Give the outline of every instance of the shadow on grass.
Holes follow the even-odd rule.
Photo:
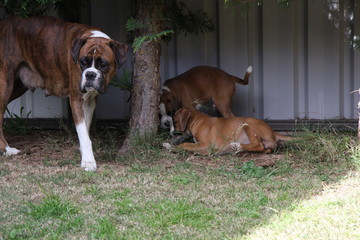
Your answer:
[[[304,131],[300,133],[306,140],[289,143],[281,147],[273,154],[246,154],[214,156],[199,156],[184,152],[173,153],[161,148],[165,136],[150,136],[135,141],[133,151],[127,155],[119,158],[115,157],[125,133],[117,128],[101,126],[93,131],[92,138],[99,169],[97,173],[85,173],[80,168],[80,157],[75,133],[62,131],[42,133],[36,132],[18,140],[30,145],[36,150],[12,158],[6,157],[0,158],[0,210],[4,213],[0,220],[0,236],[5,239],[18,238],[29,238],[35,239],[40,236],[46,238],[145,239],[161,238],[166,239],[222,239],[240,238],[271,222],[273,218],[297,209],[301,202],[322,192],[325,186],[334,184],[349,176],[349,172],[356,171],[359,165],[359,149],[354,137],[354,132],[339,133],[334,131]],[[67,215],[63,214],[53,217],[46,212],[52,209],[45,209],[43,214],[50,217],[35,219],[29,212],[48,206],[49,200],[39,190],[39,183],[49,191],[60,206],[70,206],[76,209],[67,222]],[[256,162],[265,158],[275,159],[275,165],[268,167],[258,167]],[[75,220],[81,220],[81,224],[65,227]]]

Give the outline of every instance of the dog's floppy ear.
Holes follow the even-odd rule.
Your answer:
[[[187,109],[180,109],[178,113],[179,115],[180,113],[179,120],[179,125],[180,129],[177,129],[182,132],[183,132],[187,130],[187,126],[191,117],[192,113]]]
[[[174,113],[177,109],[181,108],[180,102],[176,96],[172,93],[168,93],[170,94],[170,102],[172,109],[172,113]]]
[[[80,49],[84,46],[87,40],[88,39],[76,39],[72,42],[71,55],[75,63],[77,63],[78,58],[80,53]]]
[[[115,61],[118,69],[119,68],[123,65],[124,61],[125,62],[128,49],[128,46],[125,44],[118,42],[114,40],[110,42],[110,46],[112,49],[115,55]]]

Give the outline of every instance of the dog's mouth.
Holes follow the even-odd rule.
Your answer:
[[[82,92],[85,93],[94,91],[98,91],[96,87],[92,85],[91,85],[87,84],[89,85],[84,85],[81,89]]]
[[[170,121],[166,121],[161,123],[161,127],[164,129],[169,129],[173,126],[172,125]]]
[[[106,91],[106,87],[102,85],[101,86],[92,84],[93,83],[87,83],[81,87],[81,92],[85,93],[89,92],[96,91],[101,94],[105,93]]]
[[[84,92],[98,91],[92,86],[85,86],[84,88]]]
[[[164,129],[168,129],[172,127],[173,127],[173,122],[172,117],[171,117],[167,115],[162,115],[161,118],[160,123],[161,121],[161,127]]]
[[[160,123],[161,128],[165,129],[169,129],[170,131],[170,135],[173,136],[174,134],[175,129],[174,126],[172,118],[169,116],[165,116],[163,115],[160,120],[161,124]]]
[[[106,88],[107,88],[104,80],[104,76],[102,76],[102,74],[99,70],[92,68],[88,68],[82,72],[80,87],[80,90],[84,93],[90,92],[92,91],[96,91],[102,94],[106,92]]]

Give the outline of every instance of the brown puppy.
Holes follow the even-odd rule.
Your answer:
[[[253,68],[249,66],[245,75],[244,80],[229,74],[217,68],[206,66],[199,66],[193,68],[182,74],[165,82],[162,88],[162,92],[160,100],[161,128],[170,128],[170,132],[173,133],[173,125],[172,116],[180,107],[185,107],[194,109],[211,101],[213,101],[216,107],[222,115],[224,117],[233,117],[234,115],[230,109],[232,98],[235,92],[235,82],[246,86]]]
[[[195,143],[183,143],[175,147],[202,154],[221,153],[249,151],[269,153],[273,151],[279,141],[287,141],[292,139],[291,137],[282,135],[274,132],[268,124],[261,120],[253,118],[241,117],[219,118],[209,116],[195,110],[187,108],[181,108],[174,114],[174,121],[175,131],[192,133],[190,134],[194,137]]]
[[[45,89],[47,95],[68,96],[80,144],[80,149],[82,157],[81,166],[87,171],[96,171],[96,164],[89,135],[89,131],[98,93],[104,93],[111,79],[117,70],[125,61],[128,48],[125,44],[120,43],[111,39],[99,29],[84,25],[65,22],[58,18],[46,17],[31,17],[27,18],[11,17],[0,22],[0,152],[6,155],[13,155],[19,153],[18,149],[9,147],[3,135],[2,126],[4,112],[8,103],[30,89],[40,88]]]

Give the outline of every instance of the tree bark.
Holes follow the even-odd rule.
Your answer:
[[[360,101],[359,99],[358,106],[359,111],[358,114],[358,133],[357,135],[359,143],[360,143]],[[357,90],[353,91],[352,93],[358,92],[360,96],[360,89]]]
[[[134,64],[133,67],[133,74],[131,98],[131,110],[129,126],[129,131],[122,146],[121,147],[118,155],[126,154],[131,148],[131,142],[134,137],[143,137],[147,134],[155,134],[157,131],[159,122],[158,113],[160,86],[160,53],[161,47],[159,41],[151,40],[146,40],[141,46],[133,55]],[[135,31],[135,37],[142,37],[161,32],[161,23],[160,23],[162,11],[160,0],[138,0],[136,3],[136,7],[137,11],[136,16],[137,21],[145,27]]]
[[[359,113],[358,128],[358,140],[360,144],[360,111]],[[358,104],[358,109],[360,109],[360,100]],[[360,88],[359,90],[359,95],[360,93]]]
[[[360,144],[360,114],[359,112],[359,116],[358,127],[358,138]],[[360,106],[360,101],[359,104]]]

